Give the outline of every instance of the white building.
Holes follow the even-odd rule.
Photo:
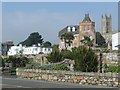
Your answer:
[[[112,37],[112,50],[118,50],[118,47],[116,46],[120,45],[120,32],[113,34]]]
[[[13,46],[9,49],[8,54],[8,56],[16,55],[21,54],[28,54],[26,55],[33,54],[37,54],[41,53],[48,54],[52,52],[52,48],[43,47],[37,46],[26,47],[21,45],[17,46]]]

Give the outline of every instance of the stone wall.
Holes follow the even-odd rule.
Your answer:
[[[120,82],[120,78],[118,73],[88,73],[78,72],[62,71],[52,71],[48,70],[32,69],[23,69],[17,68],[16,71],[17,77],[20,78],[27,79],[40,80],[55,81],[60,82],[64,82],[75,83],[80,84],[95,85],[100,85],[109,86],[118,87]]]

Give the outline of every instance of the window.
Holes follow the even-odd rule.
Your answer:
[[[46,52],[46,47],[45,50]]]
[[[75,36],[75,40],[77,40],[77,36]]]
[[[84,26],[84,31],[86,31],[86,26]]]
[[[90,26],[88,26],[88,30],[90,30]]]
[[[50,51],[50,48],[48,48],[48,51]]]

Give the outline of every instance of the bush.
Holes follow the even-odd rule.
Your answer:
[[[73,55],[71,51],[69,50],[62,50],[61,53],[64,59],[66,58],[69,59],[73,60]]]
[[[109,67],[105,68],[105,72],[113,72],[111,73],[116,72],[116,73],[120,72],[120,67],[114,66],[107,66]]]
[[[57,66],[53,66],[52,69],[53,70],[64,70],[68,71],[70,69],[65,65],[55,65]]]
[[[50,66],[52,65],[47,65],[39,67],[39,69],[44,70],[64,70],[68,71],[69,69],[66,65],[62,64],[60,65],[56,65]]]
[[[88,48],[84,46],[79,46],[81,47],[75,48],[72,49],[75,62],[75,69],[76,71],[89,72],[97,72],[98,68],[97,69],[98,65],[97,56],[94,51],[90,48]]]
[[[10,71],[11,75],[16,75],[16,68],[11,68]]]
[[[104,53],[109,53],[111,51],[109,49],[105,48],[101,51]]]
[[[52,51],[48,56],[47,58],[49,62],[55,63],[58,62],[63,61],[64,58],[63,57],[59,50],[60,49],[55,49],[57,50]]]
[[[7,63],[12,63],[12,67],[25,67],[26,65],[29,61],[30,60],[26,57],[21,57],[11,56],[7,57],[9,58],[4,58],[4,62]]]

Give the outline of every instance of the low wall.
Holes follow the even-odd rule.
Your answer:
[[[119,86],[120,78],[118,73],[103,73],[105,74],[99,73],[88,73],[78,72],[62,71],[52,71],[48,70],[32,69],[23,69],[17,68],[16,70],[16,74],[18,78],[30,79],[39,80],[55,81],[60,82],[66,82],[73,83],[82,84],[95,85],[99,85],[110,86],[117,87]]]

